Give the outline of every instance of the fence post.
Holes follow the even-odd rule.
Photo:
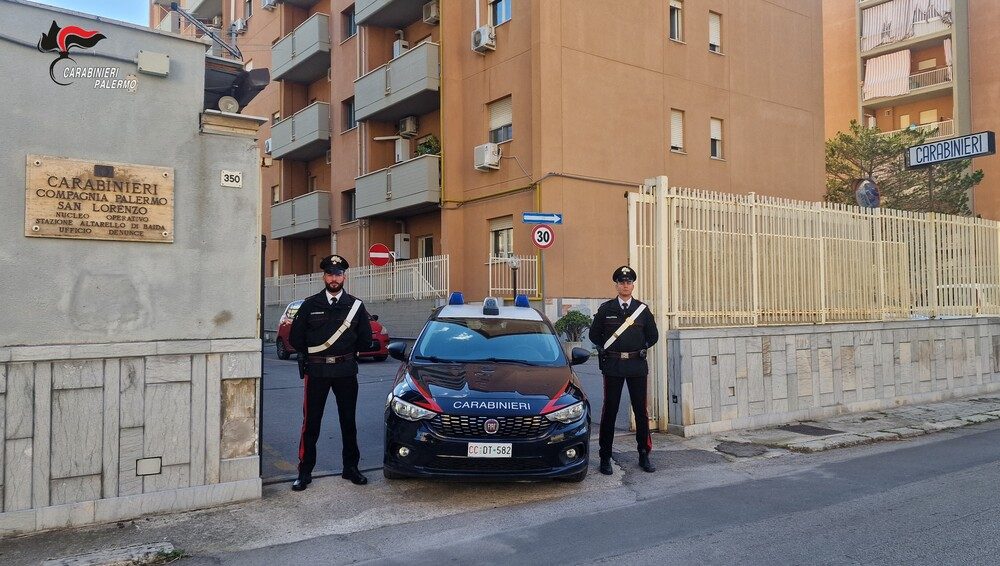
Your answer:
[[[751,191],[748,195],[748,201],[750,209],[751,229],[751,272],[753,319],[753,326],[758,326],[760,317],[760,288],[758,268],[758,243],[756,205],[756,193]]]
[[[880,312],[879,316],[880,320],[887,320],[887,315],[885,305],[885,267],[884,246],[882,230],[882,213],[881,208],[876,208],[874,217],[876,241],[878,257],[877,270],[879,281],[879,299],[878,304]]]
[[[821,324],[826,324],[828,312],[827,297],[827,288],[828,284],[826,270],[825,230],[824,213],[826,209],[819,207],[816,211],[815,217],[818,225],[819,241],[820,282],[820,320]]]
[[[926,261],[928,268],[928,281],[929,287],[928,291],[931,314],[931,318],[937,318],[939,309],[939,302],[937,284],[937,242],[936,215],[933,211],[927,214],[927,231]]]

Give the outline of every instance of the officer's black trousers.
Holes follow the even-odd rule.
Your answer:
[[[311,474],[316,462],[316,444],[320,434],[321,424],[328,393],[332,389],[336,398],[343,445],[342,457],[344,468],[357,466],[361,457],[357,440],[356,410],[359,387],[357,376],[337,377],[318,377],[307,375],[304,381],[303,421],[299,447],[299,474]]]
[[[637,450],[651,452],[652,446],[649,430],[647,408],[647,376],[623,377],[604,375],[604,401],[601,418],[599,441],[600,448],[599,453],[600,458],[611,458],[615,424],[620,403],[623,385],[627,383],[631,405],[635,416]]]

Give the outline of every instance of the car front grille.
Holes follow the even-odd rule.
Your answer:
[[[433,431],[441,436],[453,438],[534,438],[543,436],[551,430],[553,424],[542,416],[500,416],[494,417],[486,416],[444,415],[436,415],[430,422],[430,426]],[[490,419],[496,419],[499,423],[499,430],[494,434],[486,434],[483,424]]]
[[[544,459],[535,457],[529,458],[471,458],[438,456],[433,458],[426,467],[433,470],[448,471],[471,472],[492,472],[496,473],[543,470],[551,467]]]

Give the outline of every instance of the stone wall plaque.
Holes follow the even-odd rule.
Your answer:
[[[172,243],[174,236],[174,168],[119,163],[87,161],[42,155],[28,155],[26,161],[25,236],[36,237]]]

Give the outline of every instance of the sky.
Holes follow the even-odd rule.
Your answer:
[[[149,0],[32,0],[41,3],[60,7],[76,11],[123,21],[145,26],[149,24]]]

